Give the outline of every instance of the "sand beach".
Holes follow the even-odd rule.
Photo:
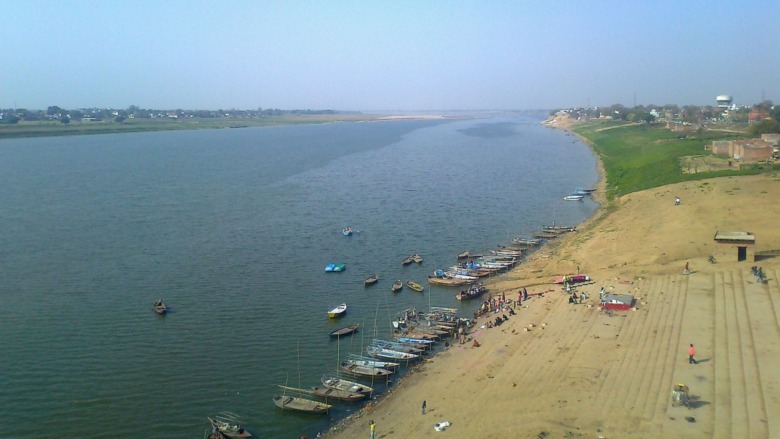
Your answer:
[[[376,423],[376,438],[768,438],[780,436],[780,257],[770,253],[780,249],[780,175],[765,174],[684,182],[627,195],[614,201],[615,208],[603,209],[574,232],[542,248],[514,270],[487,282],[492,292],[514,300],[524,286],[534,296],[501,326],[490,328],[482,326],[496,315],[481,318],[469,337],[481,346],[455,344],[417,367],[390,392],[324,435],[330,439],[369,438],[371,419]],[[751,231],[756,238],[757,261],[709,263],[707,257],[715,252],[714,234],[718,231]],[[589,295],[583,304],[569,304],[561,286],[552,284],[554,277],[579,272],[592,278],[574,290]],[[602,287],[609,293],[634,295],[634,308],[609,314],[599,309],[598,292]],[[691,407],[672,407],[670,393],[677,382],[690,387]],[[762,267],[768,281],[758,284],[750,269],[755,265]],[[695,344],[697,364],[688,364],[688,345]],[[445,421],[451,424],[443,431],[436,431],[433,426]],[[420,410],[423,400],[427,405],[426,415]],[[691,274],[682,274],[687,262]],[[677,195],[683,203],[675,205]]]

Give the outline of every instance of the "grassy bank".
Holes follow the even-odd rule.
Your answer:
[[[630,193],[684,181],[703,179],[726,175],[747,175],[763,172],[767,167],[751,166],[734,169],[693,173],[684,173],[681,164],[685,157],[712,155],[703,148],[714,140],[722,140],[738,138],[738,134],[719,131],[706,131],[681,134],[666,129],[663,124],[628,124],[616,122],[587,122],[574,126],[573,131],[591,142],[595,151],[599,156],[603,164],[606,177],[606,192],[607,200]]]
[[[350,114],[324,114],[322,115],[291,115],[241,119],[235,118],[192,118],[170,119],[166,118],[152,119],[127,119],[120,123],[113,120],[78,122],[63,124],[58,121],[48,121],[20,122],[16,124],[6,124],[0,125],[0,139],[28,137],[57,136],[152,131],[208,129],[234,128],[297,124],[326,123],[344,121],[367,121],[378,120],[384,116],[378,115]]]

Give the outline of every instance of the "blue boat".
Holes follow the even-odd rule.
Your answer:
[[[345,270],[346,266],[346,264],[342,263],[337,263],[339,264],[334,263],[330,263],[326,265],[325,270],[327,272],[341,272]]]

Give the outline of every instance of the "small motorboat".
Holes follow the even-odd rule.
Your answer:
[[[167,313],[167,307],[165,303],[164,303],[162,299],[158,299],[154,302],[153,309],[157,314],[163,315]]]
[[[424,292],[424,287],[421,285],[413,281],[410,280],[406,282],[408,287],[418,292]]]
[[[422,256],[417,253],[416,253],[411,256],[411,257],[414,263],[420,264],[424,261],[423,260]]]
[[[365,279],[364,284],[366,286],[368,286],[373,285],[377,283],[379,279],[379,275],[375,274],[373,274]]]
[[[403,287],[403,283],[401,280],[397,280],[392,284],[391,289],[393,293],[399,292]]]
[[[568,201],[582,201],[584,197],[583,195],[569,195],[564,197],[563,196],[563,200]]]
[[[414,260],[413,256],[410,255],[410,256],[405,257],[402,261],[402,265],[408,265],[415,261]]]
[[[328,311],[328,316],[331,318],[337,318],[342,316],[346,313],[347,309],[347,307],[346,303],[343,303]]]
[[[460,252],[457,256],[457,259],[467,259],[470,257],[470,253],[469,251],[465,251],[461,253]]]
[[[344,236],[351,236],[353,233],[353,229],[352,231],[351,227],[345,227],[342,232]]]

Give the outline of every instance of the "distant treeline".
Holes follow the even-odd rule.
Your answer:
[[[87,120],[92,121],[113,120],[117,122],[121,122],[129,118],[134,119],[144,119],[167,118],[171,119],[188,118],[234,118],[245,119],[291,115],[319,115],[354,114],[349,112],[338,112],[334,110],[287,110],[275,109],[239,110],[234,109],[226,110],[187,110],[177,109],[173,110],[143,109],[131,104],[127,109],[98,108],[80,109],[65,109],[58,106],[49,106],[46,110],[14,109],[0,109],[0,124],[15,124],[21,121],[34,121],[57,120],[65,124],[70,122]]]

